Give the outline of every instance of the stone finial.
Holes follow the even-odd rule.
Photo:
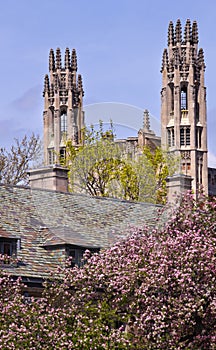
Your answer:
[[[168,46],[171,45],[175,44],[174,43],[174,30],[173,23],[174,22],[170,21],[168,29]]]
[[[195,44],[197,44],[199,40],[198,39],[198,28],[197,23],[198,22],[194,21],[192,27],[192,42]]]
[[[204,53],[203,49],[201,48],[200,47],[198,54],[198,61],[199,65],[204,67],[205,68]]]
[[[46,73],[44,80],[44,96],[46,92],[49,92],[49,78],[47,74]]]
[[[164,68],[167,67],[168,67],[168,54],[167,49],[164,49],[162,59],[162,66],[161,70],[162,72]]]
[[[66,48],[65,53],[65,69],[70,69],[70,53],[69,48]]]
[[[187,19],[184,31],[184,38],[185,42],[190,42],[191,40],[191,24],[190,19]]]
[[[77,71],[77,59],[76,50],[74,49],[72,50],[71,61],[71,67],[73,71]]]
[[[78,92],[81,92],[82,94],[83,97],[84,95],[83,86],[82,82],[82,78],[81,74],[78,74],[77,88]]]
[[[51,49],[49,55],[49,71],[54,71],[55,69],[55,60],[54,53],[53,49]]]
[[[178,19],[176,24],[175,31],[175,35],[176,43],[181,43],[182,41],[182,30],[181,23],[180,19]]]
[[[61,65],[61,53],[60,48],[57,48],[56,53],[56,67],[57,69],[61,69],[62,68]]]
[[[143,127],[144,131],[151,131],[150,128],[150,121],[149,112],[146,108],[144,111],[143,118]]]

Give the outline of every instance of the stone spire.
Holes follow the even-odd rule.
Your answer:
[[[180,19],[178,19],[176,24],[175,31],[175,35],[176,43],[181,43],[182,41],[182,30],[181,23]]]
[[[198,44],[198,30],[197,23],[198,22],[194,21],[192,27],[192,41],[194,44]]]
[[[173,23],[174,22],[170,21],[168,29],[168,46],[170,45],[174,45],[174,30]]]
[[[66,48],[65,53],[65,69],[70,69],[70,53],[69,48]]]
[[[55,69],[55,60],[54,53],[53,49],[50,50],[49,59],[49,71],[54,71]]]
[[[83,97],[84,95],[83,86],[82,82],[82,78],[81,74],[78,74],[78,78],[77,87],[78,92],[81,92],[82,94]]]
[[[186,42],[190,42],[191,40],[191,24],[190,19],[187,19],[185,27],[184,36],[185,43]]]
[[[43,97],[47,91],[48,93],[50,88],[49,85],[49,78],[47,74],[46,73],[44,80],[44,86]]]
[[[76,51],[74,48],[72,51],[71,61],[71,65],[72,71],[77,71],[77,58]]]
[[[200,47],[198,54],[198,61],[199,65],[205,68],[204,53],[203,49],[201,48]]]
[[[162,61],[162,66],[161,70],[162,70],[166,67],[167,69],[168,65],[168,52],[166,48],[165,48],[163,52]]]
[[[61,69],[62,68],[61,63],[61,53],[60,48],[57,48],[56,53],[56,69]]]
[[[77,76],[77,58],[75,48],[71,52],[68,47],[65,50],[65,54],[61,56],[60,48],[57,48],[55,54],[51,48],[49,55],[49,75],[46,75],[44,79],[44,89],[43,93],[44,99],[44,109],[43,113],[44,129],[44,165],[58,164],[65,155],[65,142],[70,139],[75,147],[82,143],[82,130],[85,124],[84,120],[83,101],[83,97],[84,93],[81,74]]]
[[[151,131],[150,128],[150,121],[149,112],[146,108],[144,111],[143,117],[144,115],[143,120],[143,128],[145,132],[147,132]]]
[[[208,149],[207,145],[206,112],[206,93],[204,72],[205,70],[205,65],[203,49],[198,49],[198,30],[196,21],[192,23],[188,18],[184,27],[184,36],[182,39],[182,29],[180,20],[178,19],[175,26],[175,41],[173,45],[173,26],[172,22],[169,23],[168,32],[168,47],[163,51],[162,64],[161,115],[161,143],[162,147],[170,149],[172,153],[177,155],[180,160],[179,169],[180,173],[191,177],[192,181],[192,188],[195,194],[197,194],[201,185],[205,193],[208,193],[208,184],[207,155]]]

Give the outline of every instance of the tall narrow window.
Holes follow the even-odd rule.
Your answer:
[[[60,159],[60,164],[63,164],[64,166],[64,162],[66,158],[66,149],[65,148],[61,148],[60,151],[60,157],[59,161]]]
[[[61,114],[60,121],[60,126],[61,138],[66,132],[67,134],[67,115],[65,112]]]
[[[170,111],[170,116],[172,116],[174,112],[174,86],[171,82],[171,84],[169,84],[169,102],[170,108],[169,113]]]
[[[171,111],[174,112],[174,88],[172,84],[171,89]]]
[[[187,86],[186,88],[185,86],[181,88],[181,110],[185,110],[189,109],[187,107]]]
[[[168,146],[171,147],[171,130],[169,129],[167,130],[168,142]]]
[[[184,146],[184,128],[181,128],[180,131],[180,145],[183,146]]]
[[[202,184],[202,172],[203,166],[201,162],[199,169],[200,172],[199,177],[199,183]]]
[[[174,127],[170,127],[172,128],[168,128],[167,131],[168,146],[171,147],[175,146],[175,138],[174,131]]]
[[[175,139],[174,130],[174,126],[171,131],[172,145],[173,146],[175,146]]]
[[[184,173],[186,175],[190,175],[191,166],[190,161],[191,160],[183,160],[182,163],[181,170],[182,168],[182,173]]]
[[[48,163],[50,164],[54,164],[55,162],[55,155],[54,148],[52,148],[48,150]]]
[[[186,128],[186,146],[190,145],[190,128]]]
[[[55,134],[54,133],[54,113],[53,109],[50,109],[51,123],[51,135]]]
[[[180,130],[180,146],[189,146],[190,144],[190,128],[188,127],[181,127]]]
[[[196,146],[197,148],[201,148],[202,146],[202,129],[201,127],[197,127],[196,132]]]

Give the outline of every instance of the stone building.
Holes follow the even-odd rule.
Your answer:
[[[133,137],[129,137],[125,139],[118,139],[114,141],[122,148],[123,152],[130,156],[132,158],[136,158],[140,153],[143,147],[147,146],[153,150],[157,147],[160,147],[161,143],[161,138],[155,134],[155,133],[152,129],[151,131],[150,122],[150,118],[149,111],[145,108],[143,115],[143,127],[139,129],[137,136]]]
[[[192,181],[192,188],[196,194],[201,184],[206,193],[208,193],[207,143],[206,91],[204,78],[205,72],[205,66],[203,49],[198,49],[198,30],[196,21],[191,24],[190,20],[186,21],[183,35],[181,21],[177,20],[175,28],[171,21],[168,30],[168,47],[164,49],[162,64],[161,115],[161,145],[180,156],[181,162],[178,173],[187,177],[190,176]],[[71,139],[74,145],[79,145],[81,141],[81,131],[85,124],[83,108],[83,91],[81,75],[77,75],[77,62],[76,53],[73,48],[70,60],[70,51],[66,48],[64,67],[61,63],[61,54],[60,49],[56,49],[56,55],[51,48],[49,58],[49,76],[45,75],[44,94],[44,165],[59,164],[65,153],[65,141]],[[145,110],[143,127],[139,131],[137,137],[130,137],[124,140],[116,140],[122,149],[133,157],[139,153],[139,149],[146,145],[153,149],[160,145],[160,139],[150,128],[149,112]]]
[[[64,66],[62,63],[61,51],[57,47],[56,55],[51,48],[49,56],[49,75],[45,75],[44,84],[44,90],[43,94],[44,98],[44,110],[43,114],[44,132],[44,164],[47,165],[56,163],[60,163],[60,158],[65,156],[65,142],[67,139],[71,139],[74,145],[79,145],[81,141],[81,130],[83,129],[84,125],[83,99],[84,93],[82,83],[82,78],[80,74],[77,75],[77,58],[75,49],[73,49],[71,55],[69,49],[66,48],[65,53]]]
[[[161,141],[162,147],[168,147],[170,151],[174,152],[181,157],[181,162],[179,172],[192,177],[192,188],[196,194],[201,184],[206,194],[208,191],[207,145],[207,128],[206,105],[206,91],[204,79],[205,69],[204,54],[202,48],[198,49],[198,33],[197,24],[194,20],[192,27],[189,19],[187,19],[183,34],[180,20],[177,21],[175,28],[171,21],[168,29],[168,48],[164,49],[162,64],[161,117]]]
[[[1,268],[7,271],[14,277],[21,276],[27,287],[25,291],[36,296],[40,296],[43,280],[60,265],[65,264],[65,259],[70,255],[73,265],[80,265],[83,252],[86,248],[94,251],[107,247],[128,235],[128,225],[138,226],[147,225],[152,229],[156,224],[163,225],[169,213],[165,211],[161,215],[161,206],[147,203],[139,203],[107,198],[92,197],[68,192],[68,183],[67,170],[57,164],[64,155],[65,140],[70,139],[76,147],[82,142],[81,131],[84,125],[83,100],[83,91],[81,75],[77,75],[77,62],[75,49],[70,57],[69,48],[65,52],[64,68],[61,63],[61,54],[58,48],[55,55],[51,49],[49,59],[49,68],[50,74],[45,76],[44,97],[44,168],[30,170],[30,188],[14,186],[0,185],[0,254],[8,254],[10,259],[0,260]],[[196,21],[191,25],[189,20],[186,21],[184,38],[181,32],[181,24],[178,19],[175,30],[171,21],[168,30],[168,49],[164,50],[162,66],[161,116],[162,140],[151,130],[148,110],[144,111],[143,126],[136,137],[118,141],[126,152],[135,158],[138,148],[147,145],[153,149],[162,143],[162,147],[169,147],[170,151],[178,153],[182,159],[179,173],[168,181],[168,187],[172,193],[178,188],[190,189],[191,180],[195,193],[201,183],[207,194],[209,181],[209,195],[216,195],[216,169],[207,169],[206,105],[206,92],[204,82],[205,63],[202,49],[198,49],[198,33]]]

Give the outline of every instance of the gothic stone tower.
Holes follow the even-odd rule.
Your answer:
[[[181,160],[180,173],[191,176],[192,178],[192,188],[196,194],[200,185],[202,185],[205,193],[208,193],[207,145],[206,114],[206,89],[204,83],[205,64],[204,59],[203,49],[198,49],[198,34],[197,23],[194,21],[191,27],[190,20],[187,20],[184,31],[184,36],[182,36],[181,22],[178,20],[174,29],[173,23],[170,22],[168,30],[168,48],[164,50],[162,64],[161,117],[161,139],[162,147],[168,148],[179,155]]]
[[[59,164],[61,157],[64,157],[65,153],[65,143],[68,139],[72,140],[73,145],[79,145],[81,141],[81,131],[84,126],[83,97],[84,93],[82,85],[82,80],[81,75],[77,75],[77,60],[75,48],[72,50],[71,59],[70,56],[70,52],[67,47],[65,51],[65,61],[63,66],[61,62],[61,53],[59,48],[58,47],[55,54],[51,48],[49,56],[49,76],[45,75],[44,86],[44,90],[43,94],[44,98],[44,110],[43,114],[44,130],[44,165],[55,164]]]

